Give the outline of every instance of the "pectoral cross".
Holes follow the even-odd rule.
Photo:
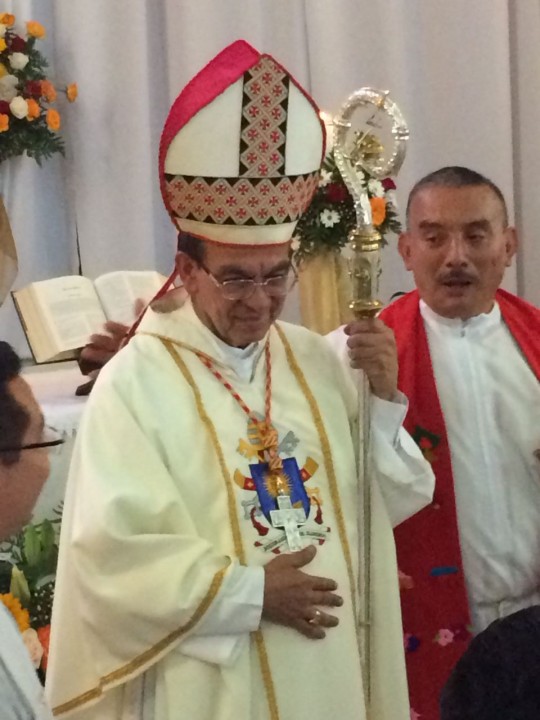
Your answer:
[[[281,491],[276,498],[278,509],[269,511],[273,528],[283,528],[287,539],[288,547],[290,551],[297,551],[303,548],[301,537],[299,530],[299,526],[305,523],[307,518],[303,508],[296,508],[292,505],[290,496]]]

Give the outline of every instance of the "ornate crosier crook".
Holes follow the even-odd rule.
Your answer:
[[[349,306],[356,318],[374,318],[383,306],[378,296],[381,268],[380,253],[382,242],[379,232],[373,227],[371,207],[363,172],[378,180],[397,173],[403,162],[409,133],[407,126],[396,104],[388,98],[388,93],[370,88],[362,88],[350,95],[334,120],[334,155],[337,166],[354,200],[357,225],[349,234],[348,243],[344,251],[351,283],[351,300]],[[364,684],[366,702],[370,703],[371,687],[370,671],[372,610],[371,597],[371,554],[372,508],[371,475],[369,450],[370,444],[370,390],[367,378],[364,373],[358,388],[359,443],[358,452],[359,499],[358,505],[359,549],[359,595],[361,602],[359,623],[362,631]],[[390,121],[391,152],[387,153],[384,146],[372,130],[381,128],[381,121]]]

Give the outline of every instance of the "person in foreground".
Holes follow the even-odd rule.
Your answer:
[[[540,713],[540,606],[537,605],[520,611],[495,622],[473,639],[465,653],[457,664],[443,690],[441,697],[441,720],[537,720]]]
[[[437,479],[432,504],[396,529],[395,534],[402,589],[401,594],[409,685],[413,716],[433,720],[439,716],[438,697],[443,684],[474,633],[481,631],[493,620],[540,601],[540,417],[540,310],[498,287],[516,251],[516,231],[509,226],[506,205],[500,190],[488,179],[465,167],[446,167],[420,179],[409,195],[406,232],[399,238],[399,249],[407,269],[413,272],[417,289],[392,303],[379,317],[395,332],[399,361],[399,388],[410,400],[405,426],[430,460]],[[363,344],[360,334],[347,340],[353,363]],[[345,354],[347,337],[337,330],[329,340]],[[347,332],[357,333],[361,325],[353,324]]]
[[[173,104],[163,131],[160,152],[160,179],[165,205],[180,233],[176,267],[190,298],[180,308],[158,313],[149,308],[131,341],[105,365],[92,392],[79,431],[66,495],[46,689],[56,715],[105,720],[125,717],[190,720],[320,718],[335,714],[344,720],[366,718],[358,627],[358,574],[357,485],[352,427],[357,417],[350,379],[322,337],[277,320],[292,281],[289,254],[294,224],[314,193],[324,149],[324,132],[315,105],[277,61],[239,40],[224,50],[191,81]],[[377,720],[409,720],[394,545],[388,515],[376,485],[374,491],[374,603],[372,709]],[[373,449],[379,482],[401,495],[410,515],[430,500],[433,482],[431,468],[400,424],[407,408],[396,388],[397,360],[389,334],[379,331],[370,338],[388,360],[385,372],[373,372]]]
[[[0,542],[17,533],[30,519],[33,508],[49,472],[48,448],[61,442],[60,438],[45,426],[42,414],[30,388],[20,374],[21,365],[18,356],[6,342],[0,341]],[[3,720],[52,720],[52,715],[46,704],[42,688],[19,630],[8,610],[0,602],[0,715]]]

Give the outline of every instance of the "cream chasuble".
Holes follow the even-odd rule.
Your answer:
[[[272,365],[272,421],[279,435],[281,457],[296,459],[301,479],[290,495],[306,509],[307,520],[301,527],[303,542],[317,545],[317,555],[304,571],[336,580],[345,605],[335,611],[341,623],[320,642],[307,639],[292,629],[260,620],[264,577],[262,566],[286,548],[283,529],[272,527],[257,489],[254,468],[262,460],[256,433],[235,400],[192,350],[204,352],[253,412],[263,415],[266,371],[262,343],[234,356],[200,322],[189,304],[164,316],[149,311],[133,341],[104,368],[89,400],[75,448],[66,497],[54,611],[47,693],[55,713],[102,720],[137,718],[157,720],[311,720],[338,717],[342,720],[362,720],[366,718],[356,620],[358,537],[356,522],[357,483],[352,435],[355,393],[347,374],[323,338],[300,327],[279,323],[268,332]],[[373,535],[374,634],[371,720],[409,720],[394,544],[390,522],[375,484]],[[406,489],[421,477],[425,491],[416,497],[416,510],[428,502],[432,486],[431,473],[418,454],[398,451],[396,437],[384,441],[381,434],[374,447],[375,463],[383,467],[383,481]]]

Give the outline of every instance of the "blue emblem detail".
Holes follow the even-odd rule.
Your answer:
[[[292,505],[301,502],[307,518],[310,510],[310,501],[306,491],[304,485],[297,462],[295,458],[288,458],[283,460],[283,472],[287,478],[289,483],[289,493]],[[267,487],[266,480],[269,468],[268,463],[249,464],[252,479],[253,479],[263,513],[269,522],[271,522],[270,511],[277,509],[277,503],[275,495],[271,493]]]
[[[457,567],[453,566],[442,566],[440,567],[435,567],[430,571],[430,575],[434,577],[438,577],[446,575],[457,574],[459,571]]]

